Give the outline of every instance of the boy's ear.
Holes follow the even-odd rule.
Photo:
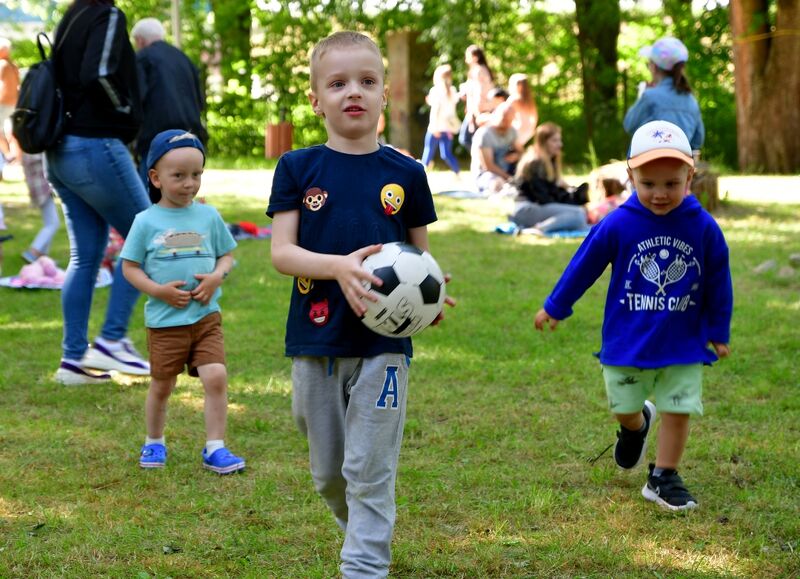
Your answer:
[[[690,190],[692,182],[693,177],[695,173],[695,169],[694,167],[690,167],[687,175],[686,190],[687,195],[688,194]]]
[[[151,168],[148,172],[148,177],[150,181],[155,187],[160,189],[161,188],[160,184],[160,180],[159,180],[157,171],[153,168]]]
[[[324,114],[321,110],[319,106],[319,100],[313,90],[308,93],[308,98],[313,110],[316,115],[324,118]]]
[[[633,170],[629,167],[628,166],[627,171],[628,177],[630,182],[633,183],[634,183],[634,179]]]
[[[388,86],[384,88],[383,95],[382,106],[385,110],[388,104],[388,90],[389,90]]]

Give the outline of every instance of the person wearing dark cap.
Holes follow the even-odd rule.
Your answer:
[[[650,83],[642,83],[637,100],[627,112],[623,121],[624,130],[632,136],[642,125],[655,120],[668,121],[680,127],[689,140],[696,161],[699,157],[699,152],[704,142],[705,130],[698,103],[692,92],[685,74],[685,67],[688,60],[688,50],[682,42],[676,38],[666,37],[658,40],[651,46],[643,47],[638,54],[648,58],[648,67],[653,79]]]
[[[120,256],[124,275],[133,286],[149,296],[145,309],[151,372],[151,381],[145,406],[147,436],[141,450],[139,462],[141,468],[161,468],[166,465],[167,453],[164,431],[168,398],[176,385],[178,375],[188,367],[189,376],[199,377],[205,390],[205,420],[207,440],[202,452],[202,466],[219,474],[229,474],[244,470],[246,461],[227,450],[224,441],[227,418],[227,376],[219,299],[222,293],[220,287],[233,266],[232,252],[236,243],[216,209],[194,201],[200,187],[205,160],[205,150],[199,138],[191,133],[179,129],[160,132],[152,141],[147,160],[150,195],[155,204],[136,216]]]

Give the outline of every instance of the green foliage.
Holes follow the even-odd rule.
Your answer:
[[[431,74],[436,65],[447,62],[453,66],[456,85],[465,79],[464,48],[473,43],[483,46],[499,85],[505,85],[509,76],[519,71],[530,75],[542,122],[552,120],[564,128],[566,163],[582,163],[589,154],[576,15],[570,12],[549,12],[545,0],[398,0],[391,2],[309,0],[252,2],[181,0],[181,45],[207,80],[209,97],[208,120],[213,147],[226,156],[263,156],[264,127],[285,117],[294,124],[294,146],[304,146],[325,140],[323,126],[308,108],[309,75],[308,56],[314,43],[335,30],[350,28],[370,34],[384,50],[388,33],[409,28],[421,32],[421,40],[434,44],[434,56],[427,68]],[[729,9],[725,3],[710,1],[697,13],[686,0],[668,0],[662,12],[644,12],[638,3],[621,12],[622,28],[616,47],[622,71],[618,78],[616,110],[601,116],[609,126],[618,126],[618,121],[605,118],[613,112],[619,120],[635,99],[637,81],[649,78],[644,60],[636,54],[639,48],[666,34],[677,35],[688,45],[690,56],[687,73],[702,110],[707,132],[704,156],[722,166],[736,166],[736,132]],[[154,16],[165,22],[171,41],[170,3],[165,0],[118,0],[117,4],[128,16],[129,26],[141,17]],[[595,142],[598,157],[608,156],[607,150],[625,152],[627,136],[613,129]],[[43,3],[27,3],[53,27],[67,5],[59,2],[48,7]],[[31,42],[21,40],[15,48],[15,56],[23,67],[38,60]],[[250,58],[244,53],[245,15],[252,19]]]
[[[220,156],[230,158],[234,158],[238,156],[264,156],[264,131],[265,103],[261,101],[256,101],[245,96],[226,93],[219,97],[215,97],[209,100],[207,115],[207,126],[210,136],[208,147],[209,157]]]

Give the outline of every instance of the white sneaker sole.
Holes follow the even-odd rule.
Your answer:
[[[150,371],[149,364],[143,360],[139,363],[146,364],[146,368],[143,368],[126,363],[122,360],[118,360],[112,357],[108,356],[94,348],[89,348],[80,363],[85,367],[99,370],[110,371],[117,371],[126,374],[141,376],[150,376]]]
[[[655,503],[661,507],[673,511],[682,511],[697,508],[698,504],[694,501],[690,501],[685,505],[680,506],[672,505],[663,500],[656,492],[652,491],[646,483],[642,490],[642,496],[647,500]]]
[[[59,368],[55,374],[55,381],[66,386],[76,386],[98,384],[104,384],[111,381],[111,377],[95,377],[87,375],[78,374],[65,369]]]

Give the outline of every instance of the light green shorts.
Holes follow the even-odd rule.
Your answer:
[[[674,365],[656,369],[645,369],[621,366],[602,366],[610,411],[616,414],[630,414],[641,410],[647,397],[654,396],[657,412],[697,415],[703,415],[702,394],[702,364]]]

